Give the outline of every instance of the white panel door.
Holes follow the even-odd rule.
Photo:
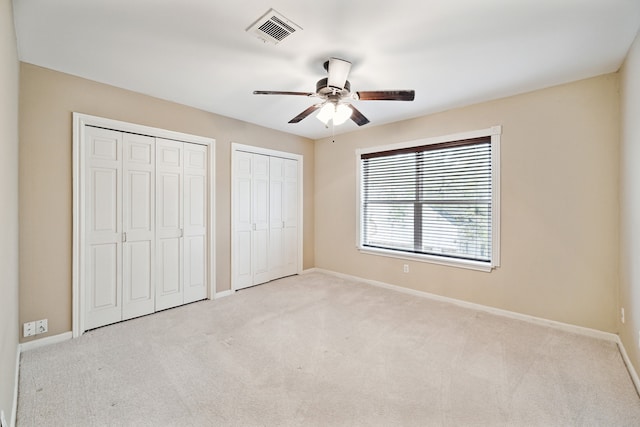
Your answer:
[[[233,177],[234,181],[233,186],[234,193],[232,197],[234,205],[233,210],[233,267],[234,289],[242,289],[253,285],[252,255],[252,231],[253,227],[251,210],[252,192],[252,154],[240,151],[234,152]]]
[[[84,188],[82,192],[84,198],[85,240],[84,285],[85,329],[90,329],[116,322],[121,320],[122,310],[121,276],[122,270],[122,212],[121,207],[122,185],[122,136],[120,132],[91,127],[85,127],[86,148]]]
[[[205,299],[207,295],[207,272],[206,265],[207,253],[206,249],[207,233],[207,216],[208,212],[207,205],[207,146],[185,143],[184,148],[184,236],[183,240],[184,250],[184,303]]]
[[[252,205],[251,209],[252,213],[253,242],[253,284],[260,284],[272,280],[269,270],[269,262],[268,258],[269,244],[269,169],[270,157],[265,155],[253,154],[252,163]]]
[[[123,137],[123,253],[123,320],[155,312],[155,290],[154,286],[155,264],[155,139],[151,137],[125,133]]]
[[[232,260],[233,288],[237,290],[298,273],[300,240],[298,227],[300,211],[298,168],[298,160],[274,155],[253,153],[234,149],[233,156],[233,192],[232,196],[233,208],[233,253]]]
[[[283,242],[284,240],[283,271],[282,276],[297,274],[298,270],[299,243],[299,210],[300,202],[299,198],[298,165],[298,161],[291,159],[284,159],[284,175],[283,198],[282,203],[284,231]]]
[[[279,278],[284,276],[284,238],[283,196],[285,185],[285,159],[277,157],[270,157],[269,172],[269,242],[268,258],[269,280]]]
[[[184,299],[183,272],[183,259],[184,255],[183,244],[183,144],[179,142],[162,139],[156,139],[156,184],[157,188],[156,201],[156,310],[161,310],[182,304]]]

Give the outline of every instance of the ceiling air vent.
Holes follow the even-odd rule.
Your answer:
[[[275,9],[271,9],[251,25],[246,31],[254,35],[266,43],[270,43],[277,44],[297,31],[303,30],[302,28],[274,10]]]

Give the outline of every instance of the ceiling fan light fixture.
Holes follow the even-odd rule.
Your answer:
[[[353,111],[348,105],[344,104],[340,104],[336,106],[335,112],[333,116],[333,121],[334,125],[340,125],[346,122],[352,115]]]
[[[326,126],[332,120],[334,126],[340,125],[346,122],[352,115],[353,111],[348,105],[344,104],[336,104],[332,102],[328,102],[321,108],[317,116],[318,119]]]
[[[326,103],[320,110],[320,111],[317,116],[318,119],[326,126],[328,123],[333,117],[335,112],[335,108],[333,103]]]

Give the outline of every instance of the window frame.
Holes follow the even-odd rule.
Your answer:
[[[356,174],[356,246],[360,253],[409,260],[431,263],[441,265],[464,268],[488,272],[500,266],[500,142],[502,131],[502,126],[494,126],[485,129],[427,138],[398,143],[359,149],[355,150]],[[364,193],[362,186],[362,155],[395,150],[409,149],[415,147],[453,142],[484,137],[489,137],[491,148],[491,181],[492,185],[491,204],[491,240],[492,244],[491,261],[487,262],[438,255],[413,253],[390,249],[366,247],[362,244],[363,229],[364,225],[362,219],[363,215]]]

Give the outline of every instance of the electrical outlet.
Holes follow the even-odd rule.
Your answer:
[[[42,334],[48,332],[48,319],[44,319],[36,321],[36,334]]]
[[[409,266],[408,264],[404,264],[403,267],[403,272],[405,273],[409,273]]]
[[[621,307],[621,323],[624,324],[625,322],[625,311],[623,307]]]
[[[36,322],[28,322],[23,324],[23,336],[26,337],[32,336],[36,334]]]

